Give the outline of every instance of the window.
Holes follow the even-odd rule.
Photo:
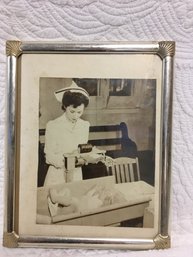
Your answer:
[[[98,79],[94,79],[90,78],[92,79],[85,78],[81,79],[77,78],[75,78],[73,79],[75,83],[79,86],[83,88],[88,92],[90,96],[98,96],[99,92],[99,88],[100,80]]]
[[[131,96],[132,90],[131,91],[132,87],[132,81],[128,79],[110,79],[109,88],[109,95],[112,96]]]

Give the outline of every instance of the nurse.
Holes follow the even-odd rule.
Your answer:
[[[64,154],[74,153],[78,148],[78,144],[85,144],[88,142],[90,122],[80,119],[84,111],[85,107],[87,107],[89,102],[89,96],[88,92],[84,89],[76,85],[73,81],[70,87],[64,88],[55,92],[55,96],[58,101],[62,103],[62,108],[64,112],[62,115],[54,120],[52,120],[47,123],[45,137],[45,152],[46,162],[49,166],[47,174],[45,179],[44,186],[49,185],[58,184],[66,181],[64,161]],[[71,181],[82,180],[82,172],[81,167],[76,167],[71,174]]]

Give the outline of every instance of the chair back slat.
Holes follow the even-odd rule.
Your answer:
[[[129,166],[130,174],[131,182],[135,181],[134,180],[134,174],[133,163],[128,164]]]
[[[138,159],[137,157],[136,163],[137,175],[137,179],[140,180],[141,179],[140,176],[139,164]]]
[[[125,178],[124,165],[119,165],[119,170],[121,179],[121,183],[125,183],[126,182]]]
[[[127,164],[124,165],[125,171],[125,182],[130,182],[131,181],[130,177],[129,168]]]
[[[115,181],[117,181],[116,177],[115,166],[111,166],[113,167],[107,167],[107,174],[109,175],[113,175],[115,177]]]
[[[116,177],[116,179],[117,183],[121,183],[121,176],[120,172],[119,165],[115,165]]]

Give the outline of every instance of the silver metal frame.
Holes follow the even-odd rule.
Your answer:
[[[172,99],[173,77],[173,58],[175,51],[175,43],[171,41],[151,42],[129,42],[119,43],[115,42],[109,43],[66,43],[58,42],[54,43],[46,42],[31,42],[7,41],[6,47],[7,61],[7,135],[6,179],[5,177],[6,184],[5,217],[3,243],[5,247],[57,247],[90,248],[149,249],[157,249],[170,247],[170,237],[168,233],[169,217],[171,163],[171,137],[172,115]],[[20,103],[18,99],[19,91],[18,75],[19,63],[19,56],[27,53],[34,54],[56,53],[60,54],[67,53],[79,53],[84,54],[88,53],[105,54],[151,54],[158,55],[162,60],[163,73],[162,78],[163,93],[162,106],[162,146],[160,146],[162,150],[161,165],[161,218],[159,232],[155,238],[149,239],[123,239],[115,238],[111,239],[103,238],[76,238],[28,236],[21,236],[16,233],[17,229],[17,216],[16,207],[18,199],[18,191],[19,183],[17,158],[19,158],[16,147],[18,138],[17,125],[17,114]]]

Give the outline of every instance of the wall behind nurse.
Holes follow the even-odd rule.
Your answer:
[[[59,116],[64,112],[61,108],[61,103],[58,102],[55,97],[54,94],[55,91],[60,89],[66,87],[70,86],[72,80],[68,78],[45,78],[41,77],[39,81],[40,99],[39,97],[40,109],[40,114],[41,116],[39,120],[39,128],[41,129],[45,129],[46,125],[49,120],[52,120]]]

